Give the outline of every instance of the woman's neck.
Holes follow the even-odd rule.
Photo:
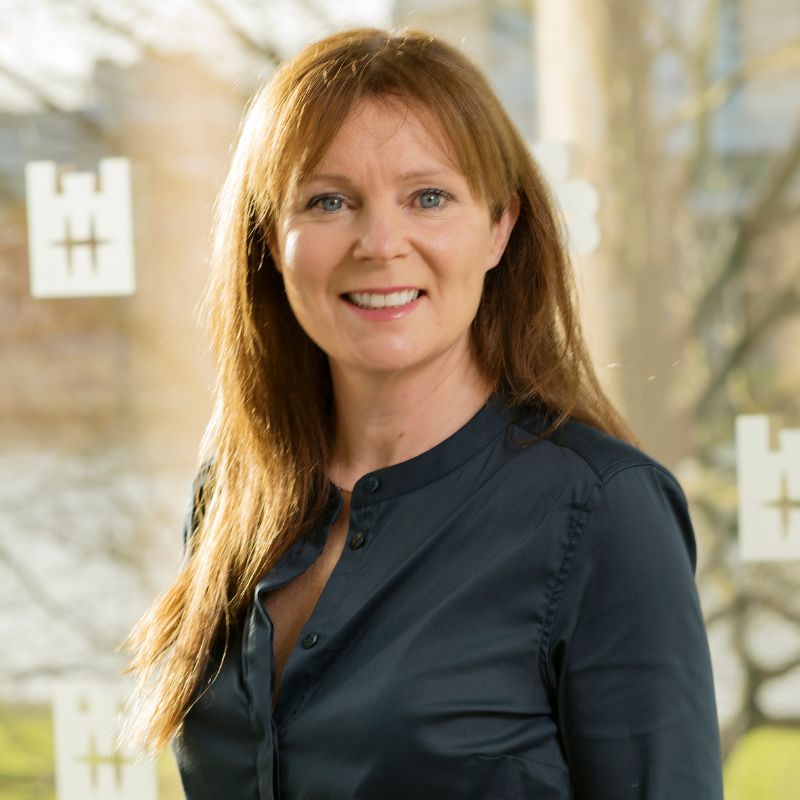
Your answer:
[[[493,388],[479,377],[475,378],[452,385],[444,383],[422,387],[405,387],[405,390],[384,398],[354,393],[334,393],[336,413],[334,455],[329,466],[329,475],[336,485],[350,491],[356,481],[366,473],[407,460],[430,449],[454,433],[475,415],[491,394]]]

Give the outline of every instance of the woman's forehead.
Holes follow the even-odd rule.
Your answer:
[[[324,175],[331,176],[363,165],[371,159],[392,162],[396,167],[396,178],[409,179],[434,172],[463,172],[454,152],[453,142],[445,133],[444,125],[432,111],[419,102],[391,97],[367,97],[356,102],[345,116],[337,130],[329,136],[330,144],[319,152],[316,158],[297,165],[293,177],[296,182],[304,183]]]
[[[314,172],[334,172],[349,168],[356,172],[367,171],[378,168],[400,178],[414,177],[413,172],[425,172],[460,173],[449,148],[431,133],[423,121],[414,117],[361,114],[347,121],[320,160]]]

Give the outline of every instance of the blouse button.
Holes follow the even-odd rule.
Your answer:
[[[302,640],[301,644],[304,649],[309,649],[315,646],[320,636],[316,633],[308,633]]]
[[[356,550],[362,547],[364,543],[365,539],[365,535],[362,531],[358,531],[352,538],[350,544],[350,549]]]
[[[366,482],[366,491],[370,493],[374,493],[380,488],[381,482],[379,477],[373,475],[369,476]]]

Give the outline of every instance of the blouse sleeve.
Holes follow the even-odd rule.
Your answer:
[[[205,509],[205,491],[213,459],[209,459],[202,464],[192,483],[184,514],[182,530],[183,537],[184,559],[191,555],[190,547],[192,538],[196,532]]]
[[[578,800],[723,800],[719,729],[708,641],[694,579],[696,564],[695,538],[684,495],[676,479],[662,466],[639,464],[625,466],[595,485],[572,530],[553,601],[554,612],[546,652],[546,667],[556,694],[558,724]]]

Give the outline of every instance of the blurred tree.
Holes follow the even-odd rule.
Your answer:
[[[796,255],[800,137],[800,40],[788,40],[779,20],[782,8],[789,33],[800,30],[800,11],[790,2],[766,9],[742,0],[664,3],[653,0],[579,0],[591,43],[592,68],[601,92],[601,144],[588,156],[598,171],[603,192],[602,227],[604,238],[602,256],[611,272],[613,336],[618,357],[617,394],[636,430],[652,452],[675,469],[688,493],[702,550],[698,579],[712,642],[718,642],[717,671],[724,669],[723,653],[733,652],[741,693],[736,712],[723,727],[723,749],[726,756],[746,732],[761,725],[800,727],[797,704],[787,711],[775,697],[796,697],[800,671],[798,632],[800,628],[800,564],[742,563],[738,557],[734,417],[747,413],[782,415],[800,422],[800,372],[797,365],[800,304],[800,263]],[[765,144],[757,129],[785,122],[784,135]],[[773,633],[770,650],[754,637],[767,625]],[[752,42],[747,32],[770,30],[771,40]],[[779,694],[769,691],[790,674],[794,680]],[[754,106],[754,95],[773,101]]]
[[[3,612],[0,629],[13,654],[0,663],[0,694],[7,697],[54,676],[93,669],[110,673],[120,662],[113,649],[172,571],[180,546],[180,517],[189,488],[194,451],[194,430],[188,423],[207,396],[191,345],[195,327],[190,311],[204,276],[206,240],[196,235],[199,226],[210,227],[210,210],[238,119],[255,84],[271,72],[282,58],[268,25],[257,23],[264,6],[252,0],[196,0],[196,10],[185,14],[180,31],[166,27],[153,4],[50,0],[20,4],[16,13],[43,34],[63,26],[64,49],[89,51],[89,71],[71,79],[32,59],[27,64],[0,57],[0,78],[28,97],[31,111],[0,112],[5,155],[0,163],[0,395],[0,581]],[[68,169],[96,169],[96,159],[111,154],[125,155],[132,160],[136,232],[137,292],[133,297],[32,299],[28,285],[24,166],[28,160],[47,158]],[[214,74],[213,46],[251,65],[239,79]],[[107,60],[124,42],[134,47],[138,60],[123,68]],[[324,25],[327,17],[317,2],[296,0],[297,11]],[[69,81],[91,82],[90,102],[75,104]],[[166,435],[172,428],[178,445],[170,450]],[[141,441],[154,440],[146,453]],[[16,28],[30,36],[30,26]]]

